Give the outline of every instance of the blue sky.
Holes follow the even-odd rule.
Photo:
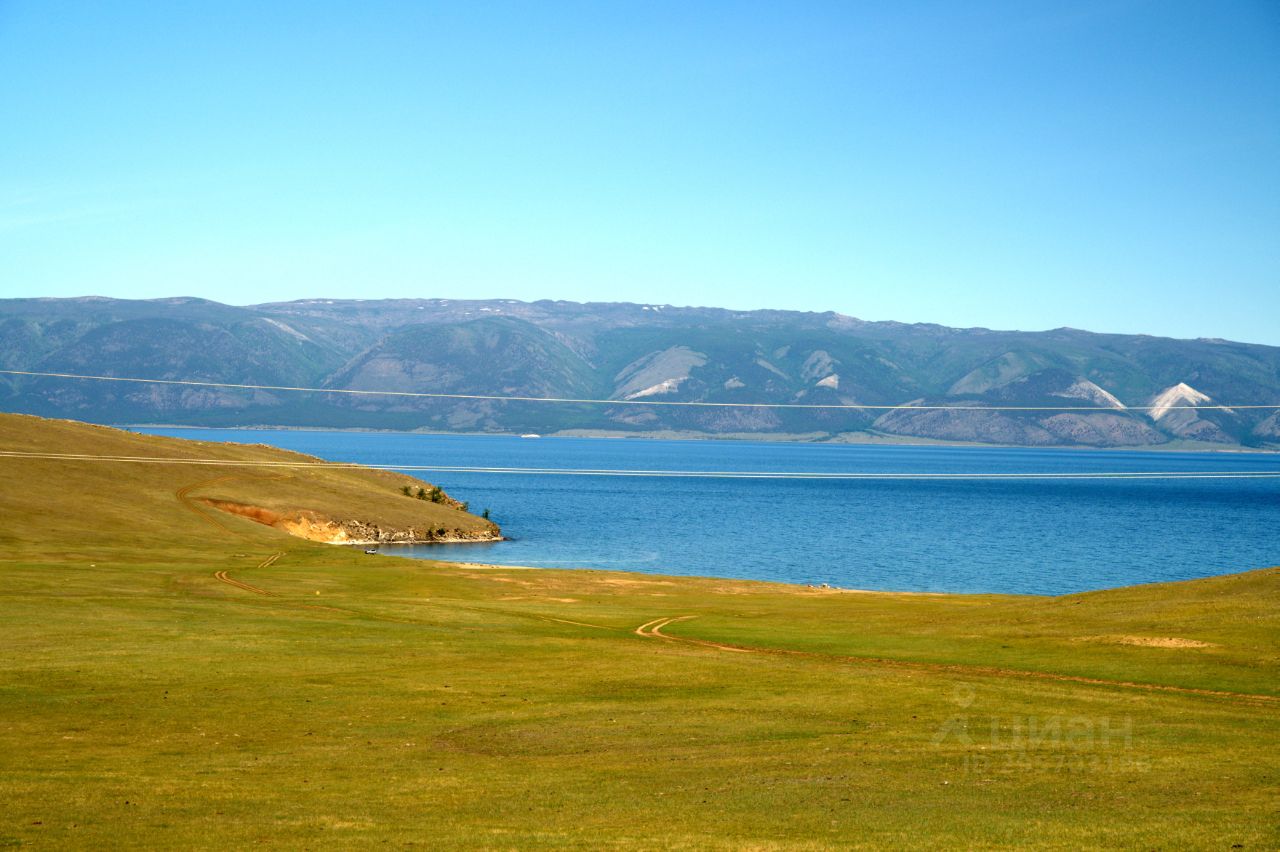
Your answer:
[[[551,298],[839,311],[864,318],[1027,329],[1062,327],[1280,343],[1280,4],[1259,2],[611,2],[112,3],[0,0],[0,296],[201,296],[235,304],[309,297],[458,297]]]

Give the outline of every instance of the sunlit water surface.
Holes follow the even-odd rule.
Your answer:
[[[591,568],[743,578],[880,590],[1056,594],[1139,583],[1178,580],[1280,564],[1280,479],[1013,481],[834,481],[420,473],[478,512],[487,507],[510,540],[488,544],[383,547],[383,552],[420,557],[558,568]],[[1141,471],[1280,471],[1280,455],[1247,453],[1179,453],[917,446],[864,446],[725,441],[658,441],[265,430],[150,429],[137,431],[206,440],[269,444],[334,460],[372,464],[656,470],[941,473]]]

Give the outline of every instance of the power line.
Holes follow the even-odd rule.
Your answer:
[[[596,405],[626,405],[719,408],[813,409],[862,411],[925,410],[964,411],[1046,411],[1065,412],[1076,411],[1107,412],[1197,409],[1229,411],[1255,409],[1280,410],[1280,404],[1210,405],[1074,406],[929,405],[901,404],[726,402],[625,399],[573,398],[350,389],[263,385],[206,381],[106,376],[15,370],[0,370],[0,374],[20,376],[215,388],[410,398]]]
[[[587,476],[673,478],[847,480],[1074,480],[1263,479],[1280,479],[1280,470],[1216,471],[1134,471],[1068,472],[971,472],[967,473],[923,472],[703,471],[624,469],[589,469],[436,465],[364,464],[342,462],[285,462],[207,458],[107,455],[0,450],[0,458],[62,461],[270,468],[277,469],[364,469],[443,473],[555,476]]]

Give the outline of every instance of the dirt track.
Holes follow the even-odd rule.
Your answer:
[[[243,478],[241,475],[224,475],[182,486],[174,492],[174,496],[184,508],[227,533],[243,538],[242,534],[223,523],[220,519],[203,510],[189,496],[192,491],[198,488],[219,482]]]
[[[181,505],[205,521],[240,539],[253,540],[248,536],[226,524],[220,518],[201,507],[189,496],[194,490],[214,483],[246,478],[263,479],[285,479],[284,475],[269,476],[233,474],[215,477],[186,485],[175,490],[174,495]],[[230,577],[226,570],[214,572],[214,577],[219,581],[249,592],[263,596],[278,597],[277,594]],[[268,568],[286,554],[282,551],[273,554],[255,566],[259,569]]]
[[[230,577],[225,569],[214,573],[215,578],[220,581],[250,592],[266,596],[277,597],[276,593],[265,590],[247,583]],[[264,560],[255,567],[259,569],[268,568],[284,555],[284,551],[276,553]]]
[[[933,663],[882,658],[826,654],[794,650],[741,646],[687,637],[673,636],[663,633],[663,629],[673,624],[698,617],[690,615],[655,619],[635,628],[634,633],[639,636],[733,652],[809,658],[820,660],[898,669],[1013,679],[1040,680],[1224,698],[1269,706],[1280,706],[1280,697],[1266,695],[1127,681],[1119,681],[1064,674],[973,665]]]

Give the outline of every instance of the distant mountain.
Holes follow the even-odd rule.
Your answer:
[[[425,300],[310,300],[237,307],[191,298],[138,301],[84,298],[0,300],[0,365],[3,369],[330,389],[618,400],[618,404],[557,404],[289,392],[0,376],[0,409],[110,423],[300,426],[550,433],[578,430],[621,434],[782,435],[819,440],[935,440],[1044,446],[1280,446],[1280,416],[1244,405],[1280,404],[1280,348],[1216,340],[1183,340],[1060,329],[1043,332],[1012,332],[860,320],[835,313],[749,311],[610,303]],[[656,401],[903,406],[889,411],[811,408],[674,407],[631,404]]]

